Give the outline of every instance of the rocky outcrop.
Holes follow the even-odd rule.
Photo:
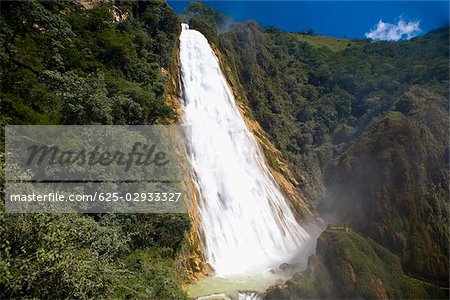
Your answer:
[[[114,22],[122,22],[128,19],[130,15],[130,14],[123,6],[121,7],[112,4],[112,8],[110,10],[112,16],[114,20]],[[109,2],[114,4],[113,0],[72,0],[73,2],[77,4],[83,9],[88,10]]]
[[[319,237],[316,250],[317,254],[309,258],[308,267],[305,271],[296,274],[289,280],[284,283],[272,287],[265,293],[265,299],[353,299],[357,298],[370,299],[378,299],[445,298],[446,296],[438,287],[423,281],[406,276],[403,271],[400,263],[400,259],[388,250],[371,240],[367,239],[352,231],[327,230]]]

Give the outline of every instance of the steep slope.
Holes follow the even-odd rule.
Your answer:
[[[298,218],[312,217],[317,208],[329,220],[347,221],[357,231],[372,238],[399,256],[405,273],[448,284],[448,85],[448,27],[411,40],[398,43],[336,40],[310,35],[291,34],[269,28],[261,28],[254,22],[232,26],[226,17],[214,13],[212,18],[202,18],[212,11],[201,9],[191,19],[193,27],[202,30],[215,45],[215,49],[248,124],[257,137],[279,184],[291,199]],[[91,1],[59,2],[34,1],[18,2],[1,1],[0,42],[2,124],[163,124],[176,122],[176,47],[180,26],[176,15],[165,2],[117,2],[99,1],[99,7]],[[189,240],[195,253],[184,242],[191,225],[186,216],[84,216],[8,215],[0,214],[0,270],[1,298],[26,297],[65,298],[69,297],[158,298],[182,299],[186,296],[177,285],[182,268],[193,268],[192,278],[204,269],[199,258],[202,250],[194,228]],[[386,262],[395,266],[394,277],[384,277],[362,293],[362,281],[346,295],[367,295],[375,297],[387,295],[424,297],[433,296],[420,287],[412,294],[405,293],[397,261],[391,254],[363,256],[378,263],[362,268],[370,274],[381,269],[385,274]],[[322,242],[343,249],[360,249],[337,256],[351,262],[366,251],[386,253],[360,237],[335,243],[326,236]],[[187,257],[184,261],[173,261],[183,250]],[[394,286],[402,286],[401,295],[391,291]],[[303,295],[319,295],[308,291]],[[325,251],[323,257],[333,256]],[[338,264],[338,270],[347,269]]]
[[[401,257],[404,269],[409,272],[433,280],[439,280],[445,283],[448,278],[448,201],[449,197],[448,186],[448,130],[449,126],[448,115],[448,100],[422,87],[414,86],[407,91],[384,118],[375,124],[365,133],[345,152],[340,157],[336,165],[330,167],[326,172],[326,184],[328,188],[328,207],[324,208],[333,218],[350,223],[354,228],[377,241]]]
[[[310,237],[296,221],[294,216],[270,172],[255,138],[247,127],[237,105],[216,57],[206,38],[200,32],[191,29],[184,23],[180,41],[180,56],[181,80],[183,85],[184,123],[190,127],[189,160],[196,174],[195,179],[202,197],[199,206],[203,232],[202,239],[205,245],[205,257],[215,269],[215,273],[220,276],[227,276],[239,274],[257,274],[290,259],[301,249]]]
[[[341,153],[375,120],[383,116],[397,99],[413,84],[424,84],[436,82],[436,89],[445,89],[445,83],[448,79],[448,73],[443,67],[448,64],[448,30],[442,30],[414,40],[396,43],[359,41],[349,42],[350,45],[339,51],[332,50],[333,46],[327,47],[317,47],[312,41],[323,41],[321,37],[310,36],[308,41],[300,40],[298,35],[284,32],[270,28],[264,29],[252,21],[232,27],[227,33],[219,35],[219,47],[236,73],[241,83],[250,108],[255,118],[269,134],[276,147],[287,157],[309,200],[317,204],[324,194],[323,169],[326,164]]]
[[[170,68],[180,28],[176,15],[165,2],[144,2],[127,3],[119,7],[108,1],[100,2],[100,5],[87,9],[73,2],[42,2],[30,1],[18,3],[14,2],[2,1],[1,10],[0,61],[2,65],[1,97],[4,114],[10,124],[141,124],[164,123],[166,119],[174,119],[173,110],[163,100],[165,87],[167,78],[161,70]],[[115,17],[116,11],[122,11],[122,20]]]
[[[265,295],[265,299],[355,299],[359,298],[366,299],[403,299],[446,298],[445,294],[438,288],[431,284],[405,276],[400,264],[399,258],[372,240],[363,237],[354,232],[349,232],[333,230],[327,230],[319,237],[316,250],[316,255],[310,257],[307,270],[301,273],[297,273],[292,280],[287,281],[284,285],[272,287]]]

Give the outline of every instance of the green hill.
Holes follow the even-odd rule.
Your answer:
[[[357,45],[359,43],[348,39],[340,38],[336,38],[320,35],[297,34],[294,34],[298,41],[307,43],[314,47],[320,48],[323,47],[329,48],[330,50],[338,52],[343,50],[349,47]]]
[[[413,274],[448,285],[448,224],[449,220],[448,209],[448,138],[448,105],[443,97],[423,88],[415,86],[407,91],[396,103],[391,111],[382,119],[374,124],[353,144],[339,158],[336,164],[329,167],[325,173],[328,190],[328,206],[324,210],[333,214],[335,219],[344,220],[350,223],[361,232],[377,241],[401,257],[404,269]]]
[[[446,295],[437,286],[406,276],[402,270],[399,258],[386,249],[370,239],[364,238],[357,233],[333,230],[327,230],[321,234],[317,242],[316,255],[309,258],[307,270],[294,276],[294,280],[289,280],[285,285],[272,287],[265,295],[265,299],[393,299],[445,299]]]

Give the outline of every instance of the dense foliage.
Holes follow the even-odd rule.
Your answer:
[[[163,98],[168,74],[161,68],[169,69],[175,53],[176,43],[180,29],[178,18],[164,1],[119,3],[105,2],[85,10],[83,3],[57,1],[1,1],[0,35],[1,91],[2,124],[145,124],[164,123],[174,118],[173,109],[166,104]],[[183,245],[185,234],[191,226],[186,215],[109,215],[41,214],[5,215],[2,199],[0,221],[0,298],[41,298],[45,299],[88,298],[184,299],[187,295],[179,288],[180,272],[176,273],[173,266]],[[3,142],[0,153],[4,153]]]
[[[184,237],[183,232],[189,228],[189,221],[183,216],[145,215],[105,215],[99,216],[68,214],[59,215],[53,214],[31,214],[11,216],[2,214],[0,221],[1,236],[2,240],[0,269],[1,275],[1,298],[20,298],[24,297],[48,299],[77,298],[96,298],[100,296],[121,298],[184,299],[185,295],[178,287],[179,276],[173,272],[172,266],[175,253],[179,251]]]
[[[448,102],[442,97],[420,87],[413,87],[395,103],[394,109],[361,136],[339,159],[338,163],[326,170],[326,184],[328,188],[328,198],[326,210],[343,219],[351,221],[353,226],[390,249],[401,257],[405,271],[420,277],[439,282],[443,285],[448,284],[448,238],[449,234],[448,195],[449,166],[448,159]]]
[[[166,78],[161,74],[160,67],[169,68],[176,40],[180,30],[177,17],[166,4],[156,2],[128,4],[119,8],[109,3],[90,9],[84,9],[75,3],[67,2],[6,2],[2,1],[1,52],[2,75],[1,90],[2,106],[10,124],[151,124],[172,116],[173,112],[162,100]],[[114,19],[121,17],[125,20],[119,22]],[[116,17],[112,14],[116,10]]]
[[[286,288],[274,288],[267,293],[266,299],[355,299],[359,298],[366,299],[444,299],[445,295],[443,291],[429,283],[414,279],[405,275],[401,267],[399,258],[389,251],[372,240],[365,238],[354,232],[349,232],[333,230],[327,230],[321,234],[318,240],[316,255],[310,257],[307,270],[295,276],[294,280],[289,281]]]
[[[189,22],[193,19],[203,22],[206,26],[202,30],[208,26],[210,31],[216,33],[221,33],[227,31],[231,25],[236,24],[232,19],[220,12],[216,11],[208,6],[200,2],[191,2],[187,7],[183,15],[184,21]]]
[[[257,120],[270,135],[275,144],[285,155],[295,168],[295,172],[309,174],[309,180],[303,183],[303,188],[310,192],[310,199],[318,201],[320,195],[315,194],[321,185],[323,167],[332,159],[340,155],[371,123],[384,115],[401,95],[413,84],[435,85],[438,91],[445,91],[448,74],[446,70],[448,51],[448,30],[445,29],[414,40],[395,43],[389,42],[349,41],[343,50],[335,51],[336,40],[330,38],[331,47],[316,47],[304,41],[302,35],[288,33],[270,28],[263,30],[253,21],[233,28],[228,32],[220,36],[220,49],[225,52],[231,66],[236,69],[246,97]]]

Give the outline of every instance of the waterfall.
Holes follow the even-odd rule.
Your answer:
[[[184,122],[191,129],[191,139],[189,145],[189,160],[196,177],[196,183],[201,195],[198,208],[202,228],[206,260],[214,267],[217,276],[226,276],[244,274],[255,274],[276,267],[280,264],[287,261],[295,255],[309,235],[296,221],[279,188],[270,172],[257,142],[247,127],[238,109],[233,95],[221,70],[219,62],[207,40],[199,31],[189,29],[188,25],[182,23],[182,32],[180,38],[180,51],[181,79],[183,87]]]

